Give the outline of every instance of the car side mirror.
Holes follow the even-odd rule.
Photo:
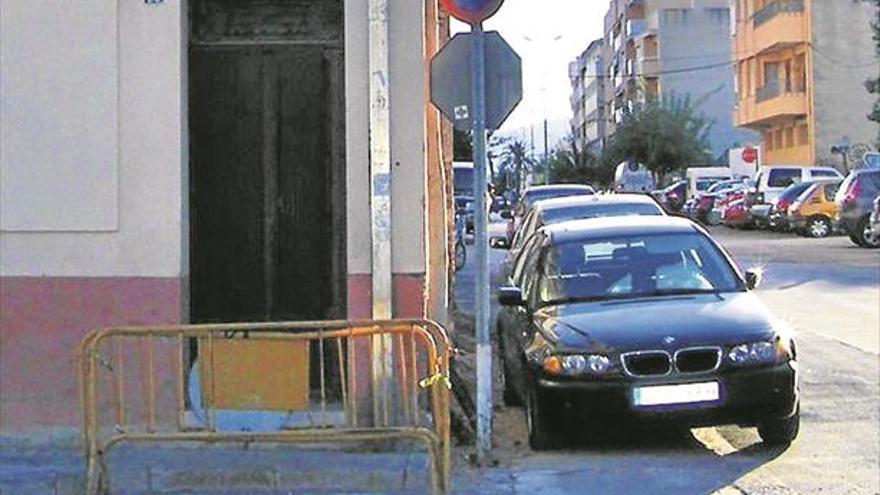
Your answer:
[[[758,288],[761,284],[763,276],[763,272],[759,269],[752,269],[745,272],[746,283],[748,290],[754,290]]]
[[[496,249],[503,249],[505,250],[510,249],[510,242],[506,236],[497,236],[490,238],[489,244],[491,248]]]
[[[499,303],[503,306],[522,306],[526,304],[522,296],[522,292],[520,288],[510,286],[512,287],[499,287],[497,292]]]
[[[508,210],[503,210],[499,213],[501,218],[506,220],[510,220],[514,218],[514,216],[511,210],[507,209]]]

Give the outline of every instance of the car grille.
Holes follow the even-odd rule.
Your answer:
[[[718,368],[722,354],[720,348],[713,347],[711,348],[704,348],[686,349],[678,351],[675,356],[675,361],[676,369],[682,373],[696,373],[713,371]]]
[[[645,352],[624,354],[622,360],[625,371],[632,376],[648,376],[665,375],[671,373],[671,360],[669,354],[663,351],[649,351]]]

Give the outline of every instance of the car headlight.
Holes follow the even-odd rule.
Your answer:
[[[791,352],[781,339],[775,339],[772,341],[763,341],[744,344],[731,348],[727,354],[727,358],[732,365],[743,366],[772,363],[777,362],[784,361],[791,358]]]
[[[571,355],[550,355],[545,357],[542,367],[547,374],[570,376],[599,375],[607,373],[611,367],[611,361],[607,356],[601,355],[587,355],[573,354]]]

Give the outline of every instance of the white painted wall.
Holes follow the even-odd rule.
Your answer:
[[[186,172],[188,165],[185,122],[185,0],[166,0],[162,4],[148,5],[141,1],[117,0],[115,10],[110,0],[3,0],[2,4],[3,80],[15,81],[8,92],[3,88],[3,211],[11,208],[0,233],[0,276],[132,276],[179,277],[187,273]],[[63,32],[82,37],[88,30],[89,38],[75,43],[41,42],[35,54],[16,40],[7,45],[7,36],[37,32],[48,38]],[[84,191],[99,197],[103,213],[114,210],[115,225],[95,216],[80,203]],[[112,198],[95,183],[113,179],[112,170],[87,157],[111,157],[118,182],[118,197]],[[15,232],[6,230],[7,219],[29,223],[37,230],[47,230],[47,222],[55,218],[57,232]],[[65,173],[75,164],[79,173],[46,174],[53,154],[76,157],[63,161]],[[39,134],[47,120],[68,134]],[[34,196],[48,185],[64,189],[50,195]],[[118,102],[111,113],[104,108],[110,95]],[[37,70],[20,62],[26,58],[40,61]],[[22,78],[34,78],[30,89],[20,86]],[[82,83],[61,85],[41,77]],[[12,185],[23,184],[27,187],[6,187],[7,177],[13,177]],[[40,136],[31,141],[15,133],[25,133]],[[7,137],[16,141],[7,157]],[[6,108],[28,108],[23,112],[7,113]],[[100,102],[100,108],[91,108],[91,102]],[[19,61],[7,66],[6,59]],[[116,53],[108,63],[108,52]]]
[[[29,1],[13,0],[0,3],[0,134],[0,228],[6,231],[112,231],[117,229],[117,14],[115,5],[104,0],[89,0],[73,3],[57,0]]]
[[[423,25],[424,21],[423,1],[414,0],[390,0],[389,13],[391,144],[392,175],[393,273],[425,273],[424,223],[425,219],[425,127],[424,116],[425,94]],[[348,273],[371,273],[370,245],[369,168],[369,131],[368,2],[364,0],[345,0],[346,113],[347,209]]]

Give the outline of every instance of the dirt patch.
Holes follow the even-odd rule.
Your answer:
[[[476,344],[474,316],[466,313],[456,312],[454,342],[458,352],[453,360],[452,371],[453,393],[455,397],[453,404],[453,424],[457,423],[455,416],[460,415],[459,422],[469,431],[454,431],[463,455],[472,458],[475,442],[476,418]],[[531,453],[527,443],[527,434],[523,410],[519,407],[508,407],[503,404],[496,359],[493,363],[493,457],[500,465],[506,465]],[[496,336],[491,333],[492,343],[497,356]]]

